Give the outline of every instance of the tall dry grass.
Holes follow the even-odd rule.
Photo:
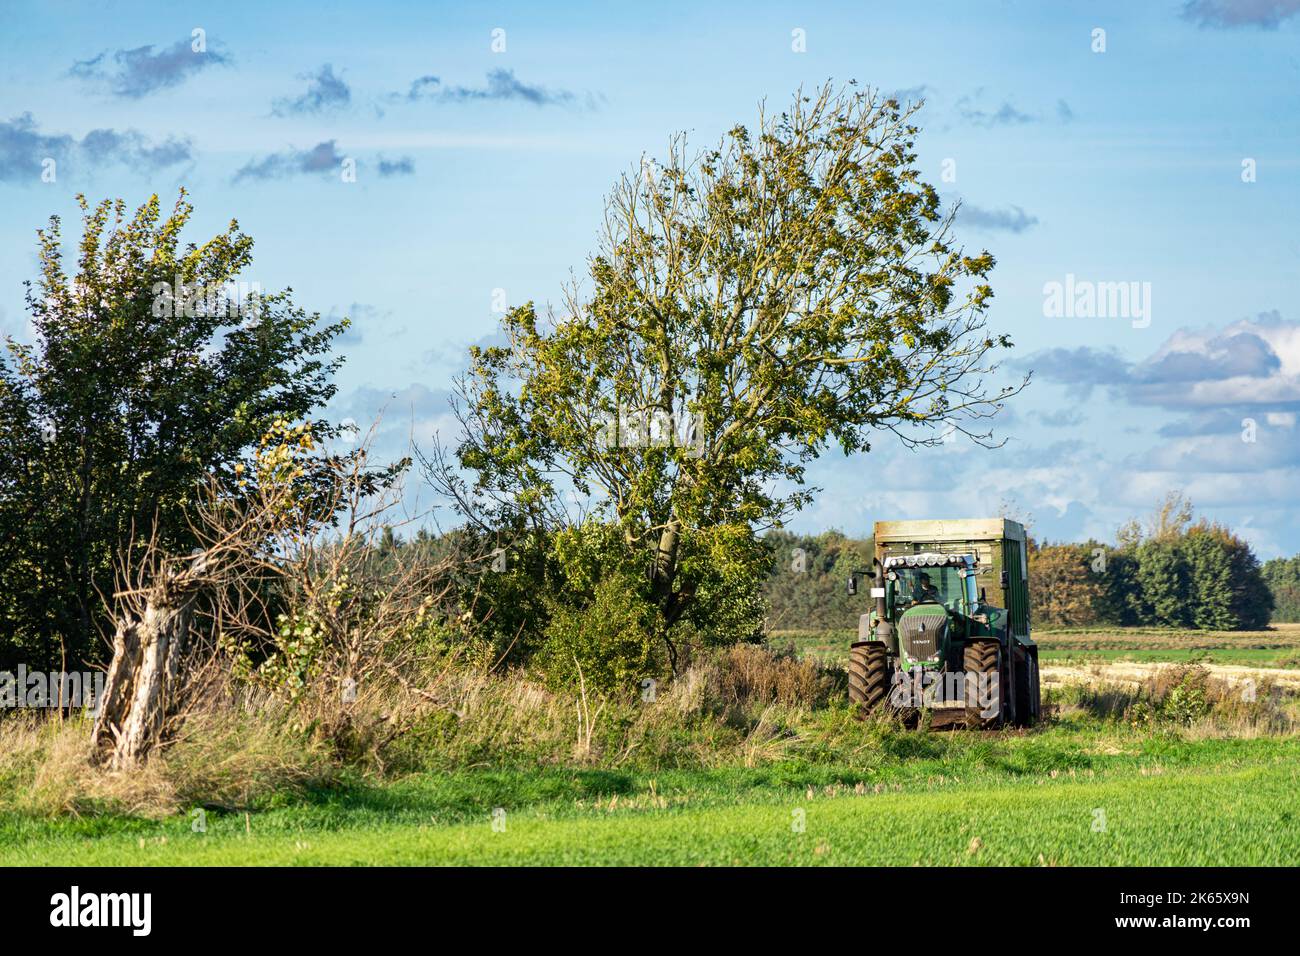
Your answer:
[[[897,760],[951,743],[880,722],[859,721],[846,705],[844,672],[762,647],[741,645],[708,656],[656,692],[599,697],[552,690],[520,670],[502,673],[432,659],[398,679],[369,682],[345,699],[332,684],[292,702],[231,678],[139,771],[116,773],[89,765],[89,721],[58,721],[13,714],[0,718],[0,810],[44,815],[113,813],[158,817],[196,806],[255,809],[278,795],[331,786],[358,776],[389,779],[406,773],[549,766],[638,769],[752,767],[790,759],[878,763],[883,747]],[[1118,733],[1152,730],[1193,738],[1295,733],[1294,702],[1266,683],[1249,692],[1214,677],[1203,668],[1170,666],[1140,687],[1078,687],[1059,694],[1058,717],[1081,716],[1113,723]]]
[[[228,809],[255,808],[274,795],[332,783],[340,770],[321,747],[264,711],[229,709],[196,713],[181,736],[137,769],[116,771],[91,765],[91,721],[79,718],[61,722],[47,718],[13,717],[0,721],[0,808],[43,816],[81,816],[108,813],[159,818],[192,806]]]
[[[1251,737],[1295,732],[1300,726],[1296,713],[1296,702],[1271,680],[1232,680],[1217,676],[1205,666],[1194,664],[1173,664],[1160,668],[1140,683],[1124,685],[1104,682],[1071,688],[1064,693],[1063,712],[1073,711],[1142,728],[1176,730],[1191,738],[1232,736]]]

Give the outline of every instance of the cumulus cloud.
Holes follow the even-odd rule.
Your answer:
[[[1183,18],[1203,28],[1231,29],[1235,28],[1252,27],[1273,31],[1284,21],[1300,13],[1300,0],[1185,0],[1181,13]]]
[[[306,91],[296,98],[278,98],[273,105],[273,114],[280,116],[311,114],[347,106],[351,100],[351,90],[345,81],[334,73],[332,65],[326,62],[316,73],[303,74],[299,77],[309,81]]]
[[[1079,407],[1069,406],[1051,412],[1043,411],[1037,411],[1036,416],[1043,425],[1054,428],[1061,428],[1074,427],[1080,425],[1085,421],[1085,417]]]
[[[335,139],[322,142],[307,150],[290,149],[255,160],[251,160],[235,173],[234,182],[249,180],[266,180],[299,175],[311,175],[338,171],[345,157],[338,152]]]
[[[89,60],[76,61],[68,72],[72,75],[105,87],[115,96],[132,99],[139,99],[158,91],[180,85],[185,79],[211,66],[229,64],[230,58],[214,49],[196,52],[190,41],[181,40],[154,53],[154,45],[148,45],[114,52],[110,58],[106,51]]]
[[[961,118],[977,126],[986,127],[1027,124],[1035,121],[1035,117],[1019,110],[1011,104],[1009,100],[992,110],[977,107],[970,97],[964,97],[956,103],[956,108]]]
[[[410,156],[392,160],[380,158],[378,165],[379,176],[388,177],[402,175],[411,175],[415,172],[414,161]]]
[[[427,100],[444,103],[459,103],[497,101],[519,101],[539,107],[573,105],[579,99],[576,93],[566,90],[552,90],[540,85],[526,83],[518,79],[511,69],[495,69],[487,73],[485,85],[476,87],[444,84],[439,77],[431,75],[422,76],[413,81],[406,93],[393,94],[390,99],[412,101]]]
[[[351,160],[359,170],[365,164],[339,152],[336,140],[326,140],[308,149],[291,148],[248,161],[234,174],[232,182],[238,183],[249,180],[262,181],[299,176],[340,174],[346,161]],[[409,157],[387,159],[380,157],[374,167],[381,178],[410,175],[415,172],[414,160]]]
[[[1118,386],[1130,403],[1176,409],[1268,406],[1282,410],[1290,404],[1300,405],[1300,322],[1284,320],[1275,312],[1233,323],[1222,330],[1178,330],[1147,359],[1132,364],[1115,351],[1082,347],[1074,349],[1055,348],[1036,353],[1018,363],[1032,369],[1042,378],[1064,384],[1085,394],[1095,386]]]
[[[960,119],[975,126],[987,128],[1024,125],[1043,121],[1048,118],[1046,114],[1025,112],[1014,105],[1010,99],[1005,99],[999,104],[988,103],[983,88],[979,88],[972,94],[963,96],[953,105]],[[1070,122],[1074,117],[1074,111],[1064,99],[1058,99],[1055,109],[1056,118],[1062,122]]]
[[[0,121],[0,181],[23,182],[39,182],[47,160],[54,160],[56,164],[91,169],[114,165],[122,165],[149,172],[153,172],[190,161],[194,155],[189,139],[169,138],[157,143],[136,130],[93,129],[80,139],[65,133],[43,133],[31,113],[23,113],[7,121]]]
[[[961,223],[972,228],[990,231],[1004,231],[1020,234],[1040,222],[1037,217],[1026,213],[1020,206],[1011,205],[1003,209],[988,209],[964,202],[959,209],[958,218]]]
[[[1059,347],[1040,351],[1029,356],[1009,363],[1014,368],[1032,372],[1040,378],[1069,386],[1068,393],[1086,399],[1095,387],[1101,385],[1118,385],[1128,381],[1130,365],[1115,349],[1102,350],[1084,346],[1072,349]]]
[[[897,89],[890,93],[889,97],[898,101],[902,105],[923,101],[927,92],[931,87],[927,84],[920,84],[915,86]]]

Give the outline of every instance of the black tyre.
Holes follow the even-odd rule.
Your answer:
[[[874,710],[882,707],[887,701],[890,689],[890,677],[887,652],[884,644],[880,642],[859,642],[852,645],[849,662],[849,700],[867,710]]]
[[[1040,679],[1036,649],[1018,648],[1015,655],[1016,665],[1016,721],[1017,726],[1031,726],[1037,723],[1041,716],[1041,700]]]
[[[979,679],[978,675],[996,675],[996,680],[992,685],[997,695],[997,713],[991,716],[985,714],[981,706],[967,707],[967,724],[977,727],[996,727],[1000,725],[1005,697],[1001,674],[1002,656],[999,642],[992,640],[978,640],[967,643],[963,649],[963,670],[969,679]],[[967,695],[972,692],[968,688]]]

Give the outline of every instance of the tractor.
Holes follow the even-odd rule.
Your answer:
[[[865,712],[894,712],[910,722],[930,710],[932,727],[979,727],[1028,726],[1038,722],[1041,710],[1038,647],[1030,636],[1026,536],[1019,522],[993,519],[876,522],[874,530],[875,555],[871,569],[853,570],[848,581],[848,594],[858,595],[862,579],[868,578],[875,609],[860,615],[857,640],[850,647],[849,698]],[[1000,590],[1000,603],[993,604],[987,598],[990,585]]]

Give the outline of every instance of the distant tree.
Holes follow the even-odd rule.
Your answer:
[[[1123,550],[1112,548],[1095,541],[1089,541],[1088,546],[1090,555],[1101,551],[1101,569],[1097,574],[1101,590],[1097,605],[1098,622],[1119,626],[1134,626],[1140,623],[1142,612],[1141,590],[1137,575],[1138,565],[1134,548]]]
[[[1262,572],[1261,564],[1247,542],[1230,532],[1225,526],[1212,525],[1210,530],[1218,538],[1220,545],[1227,553],[1230,572],[1231,601],[1230,606],[1234,629],[1253,630],[1266,627],[1271,619],[1276,603]]]
[[[800,535],[781,530],[769,532],[763,539],[773,550],[775,558],[762,592],[768,604],[768,626],[773,629],[801,629],[856,628],[858,615],[867,608],[869,602],[861,595],[850,597],[846,588],[848,576],[854,570],[870,567],[874,550],[871,540],[850,539],[837,530],[815,535]]]
[[[1145,522],[1135,518],[1125,523],[1117,532],[1117,542],[1120,549],[1133,549],[1144,541],[1171,541],[1179,539],[1184,535],[1194,516],[1194,506],[1182,491],[1172,490],[1162,499]]]
[[[1031,601],[1035,624],[1051,627],[1088,626],[1097,623],[1100,618],[1099,610],[1103,597],[1103,588],[1099,578],[1091,569],[1091,553],[1086,545],[1072,544],[1031,545],[1029,554]]]
[[[1267,585],[1275,601],[1275,609],[1271,620],[1278,622],[1300,622],[1300,555],[1289,558],[1275,558],[1264,563],[1261,574]]]
[[[1140,598],[1140,623],[1171,628],[1185,628],[1191,625],[1193,599],[1187,565],[1179,543],[1175,540],[1153,540],[1145,540],[1133,550],[1137,564],[1135,577]]]
[[[1117,623],[1132,623],[1171,627],[1194,627],[1213,630],[1250,630],[1266,626],[1273,609],[1273,597],[1250,545],[1224,526],[1204,519],[1195,521],[1191,502],[1175,491],[1166,497],[1146,522],[1131,521],[1118,533],[1122,548],[1112,563],[1117,571],[1126,571],[1125,564],[1132,566],[1132,589],[1125,586],[1128,575],[1122,574],[1111,580],[1104,606]]]
[[[1231,630],[1238,624],[1234,606],[1234,586],[1232,561],[1224,540],[1220,536],[1205,528],[1193,528],[1180,543],[1180,552],[1187,565],[1187,579],[1190,590],[1185,599],[1189,609],[1190,624],[1194,627],[1211,630]]]
[[[188,553],[194,541],[185,513],[207,475],[234,484],[260,437],[278,421],[301,421],[335,394],[331,377],[340,360],[329,357],[331,340],[346,327],[346,320],[325,325],[293,304],[288,290],[233,304],[222,293],[251,264],[253,241],[235,223],[202,245],[179,244],[192,210],[183,193],[165,218],[155,195],[129,218],[123,201],[105,201],[92,208],[78,196],[84,220],[74,275],[65,270],[60,218],[39,232],[41,278],[26,291],[35,343],[7,342],[8,358],[0,358],[0,433],[6,453],[0,457],[0,661],[56,665],[65,654],[69,668],[100,656],[105,597],[113,592],[116,561],[130,560],[147,541],[163,553]],[[333,430],[318,421],[314,434],[327,439]]]

